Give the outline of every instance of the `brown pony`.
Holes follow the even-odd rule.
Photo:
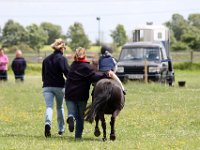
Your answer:
[[[110,140],[114,140],[116,139],[115,130],[115,120],[119,113],[123,108],[125,103],[125,97],[121,88],[114,80],[110,79],[100,79],[102,80],[98,81],[94,89],[92,99],[92,103],[86,110],[85,120],[91,123],[94,121],[95,118],[96,124],[94,134],[94,135],[98,137],[100,135],[100,131],[98,125],[100,119],[103,131],[103,141],[107,140],[106,135],[106,124],[104,114],[108,114],[112,115],[110,123],[111,127]]]

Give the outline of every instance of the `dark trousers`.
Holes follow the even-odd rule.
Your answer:
[[[7,70],[0,70],[0,80],[7,81],[8,79],[7,74]]]
[[[20,75],[15,74],[15,80],[18,81],[24,81],[24,74]]]
[[[82,137],[82,133],[84,128],[84,113],[87,103],[86,101],[76,101],[66,100],[66,103],[68,111],[68,117],[72,117],[75,118],[76,122],[76,125],[75,138],[80,138]]]

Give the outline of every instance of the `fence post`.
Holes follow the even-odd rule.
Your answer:
[[[145,58],[144,65],[144,79],[145,83],[148,83],[148,72],[147,67],[148,63],[147,65],[147,60]]]
[[[193,50],[191,50],[190,53],[190,62],[193,63]]]

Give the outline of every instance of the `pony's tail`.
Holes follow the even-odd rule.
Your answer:
[[[108,83],[104,83],[103,88],[103,90],[99,93],[94,95],[96,96],[93,96],[93,100],[91,105],[90,105],[86,108],[85,119],[87,121],[91,123],[94,121],[96,114],[100,113],[99,112],[103,111],[106,106],[108,101],[111,97],[111,93],[112,89],[108,84],[110,84],[110,82]]]
[[[85,116],[84,114],[85,121],[90,122],[88,123],[92,123],[94,120],[95,114],[94,110],[92,106],[92,104],[91,104],[86,108],[85,112]]]

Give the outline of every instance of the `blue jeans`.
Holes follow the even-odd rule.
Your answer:
[[[56,101],[57,115],[58,131],[64,132],[65,131],[64,122],[64,111],[63,102],[64,92],[64,88],[52,87],[44,87],[43,90],[43,95],[45,100],[46,106],[45,121],[45,125],[47,124],[51,126],[52,124],[53,107],[54,105],[54,96]]]
[[[68,117],[72,117],[75,118],[76,122],[75,138],[80,138],[82,137],[82,133],[84,128],[84,113],[87,103],[86,101],[76,101],[66,100],[66,103],[68,111]]]

